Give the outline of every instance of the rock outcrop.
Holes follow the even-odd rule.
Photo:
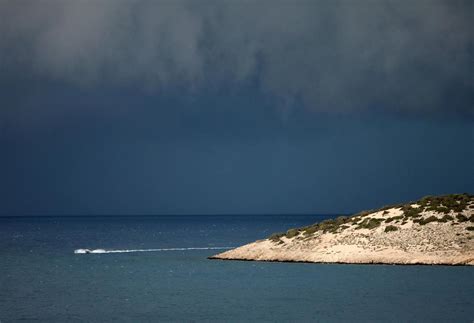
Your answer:
[[[434,197],[429,196],[417,201],[401,205],[389,206],[376,210],[362,212],[348,217],[342,216],[335,219],[326,220],[303,228],[290,229],[286,233],[274,234],[266,239],[258,241],[209,257],[213,259],[293,262],[336,263],[369,264],[373,263],[390,264],[474,265],[474,196],[467,194],[454,194]]]

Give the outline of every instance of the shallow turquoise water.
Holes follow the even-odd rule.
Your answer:
[[[273,232],[318,221],[325,217],[311,216],[245,216],[241,217],[217,216],[186,217],[32,218],[0,218],[0,322],[25,321],[62,322],[71,321],[130,321],[134,322],[159,321],[361,321],[472,322],[474,318],[474,267],[425,266],[339,265],[214,261],[205,259],[217,251],[198,250],[139,253],[74,255],[73,250],[79,248],[131,249],[183,247],[236,246],[268,235]]]

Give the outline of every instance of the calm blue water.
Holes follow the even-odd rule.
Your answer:
[[[0,218],[0,321],[88,322],[123,321],[139,322],[174,321],[359,321],[474,322],[474,267],[336,265],[215,261],[205,259],[218,251],[200,250],[135,253],[74,255],[73,250],[80,248],[130,249],[229,246],[236,246],[267,236],[273,232],[317,222],[324,218],[316,216],[180,216],[176,217],[146,217]]]

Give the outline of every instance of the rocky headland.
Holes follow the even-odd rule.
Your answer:
[[[276,233],[266,239],[257,241],[210,257],[211,259],[261,261],[333,263],[370,264],[412,264],[447,265],[474,265],[474,196],[466,193],[441,196],[428,196],[416,201],[398,205],[388,206],[375,210],[366,211],[350,216],[341,216],[304,227],[291,229],[284,233]]]

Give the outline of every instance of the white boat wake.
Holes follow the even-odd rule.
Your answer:
[[[190,247],[186,248],[168,248],[146,249],[119,249],[115,250],[95,249],[78,249],[74,250],[74,254],[96,254],[117,253],[122,253],[145,252],[150,252],[173,251],[177,251],[200,250],[223,250],[232,249],[235,247]]]

